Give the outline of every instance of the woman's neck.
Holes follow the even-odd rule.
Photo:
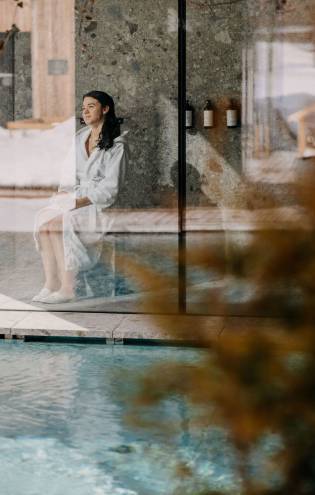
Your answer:
[[[97,138],[99,135],[101,131],[104,121],[103,119],[101,122],[95,125],[91,125],[91,133],[92,137],[93,137]]]

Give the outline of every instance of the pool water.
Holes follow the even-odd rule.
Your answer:
[[[223,431],[217,428],[197,433],[190,425],[191,412],[185,402],[178,398],[166,401],[157,413],[168,417],[178,425],[175,435],[168,441],[162,433],[131,429],[123,419],[126,408],[126,391],[132,387],[131,377],[136,370],[146,373],[152,364],[170,360],[180,361],[184,367],[201,358],[202,350],[185,348],[126,346],[100,346],[94,345],[10,342],[0,341],[0,468],[1,494],[10,495],[132,495],[171,494],[173,490],[183,488],[186,482],[175,479],[174,470],[176,459],[186,460],[197,471],[201,484],[204,480],[209,487],[229,490],[237,485],[233,468],[234,456]]]

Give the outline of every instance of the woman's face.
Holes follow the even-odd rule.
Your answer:
[[[109,106],[103,107],[100,102],[96,99],[92,97],[86,97],[83,99],[82,110],[82,117],[86,125],[96,125],[100,124],[103,120],[105,115],[109,110]]]

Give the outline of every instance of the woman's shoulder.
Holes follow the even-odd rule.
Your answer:
[[[88,126],[84,126],[86,127],[83,127],[77,131],[76,132],[75,137],[76,135],[76,140],[79,140],[84,136],[89,133],[90,130]]]
[[[125,142],[127,142],[127,136],[130,131],[128,130],[126,130],[122,132],[119,136],[114,139],[114,143]]]
[[[127,135],[129,131],[124,131],[120,136],[116,137],[113,141],[113,146],[106,151],[105,153],[109,158],[115,160],[119,160],[123,157],[128,158],[129,154],[129,146],[127,138]]]
[[[123,147],[128,144],[128,140],[127,136],[129,132],[129,130],[125,130],[117,137],[113,140],[113,147],[111,148],[119,148]]]

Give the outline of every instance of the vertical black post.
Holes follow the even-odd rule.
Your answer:
[[[179,283],[179,313],[186,313],[186,244],[185,221],[186,191],[186,119],[185,113],[186,91],[186,0],[178,0],[178,203],[179,225],[178,251],[179,253],[178,267]]]
[[[16,94],[15,95],[16,87],[16,59],[15,61],[16,53],[16,32],[14,31],[12,35],[12,116],[13,114],[12,120],[15,121],[16,119],[16,108],[15,104]]]

